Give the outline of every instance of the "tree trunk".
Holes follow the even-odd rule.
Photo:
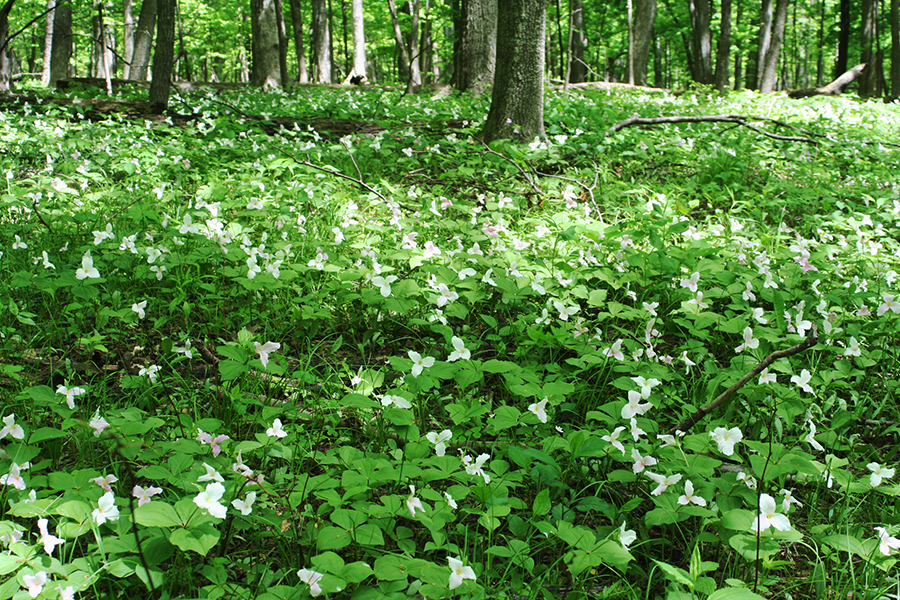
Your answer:
[[[691,20],[693,58],[694,65],[693,74],[694,81],[703,84],[714,84],[714,76],[712,66],[712,48],[710,24],[711,18],[710,0],[688,0]]]
[[[138,23],[134,36],[134,49],[131,67],[129,71],[128,78],[135,81],[144,81],[148,80],[151,51],[157,17],[157,0],[142,0]]]
[[[352,0],[352,25],[353,47],[353,67],[348,76],[348,81],[356,77],[360,83],[367,81],[366,66],[366,50],[365,41],[363,0]]]
[[[286,28],[284,18],[282,0],[274,0],[274,5],[278,38],[278,44],[279,52],[278,54],[280,77],[282,85],[285,89],[290,89],[290,78],[287,65],[287,49]]]
[[[825,76],[824,68],[825,44],[825,0],[820,0],[820,8],[818,36],[817,68],[816,79],[816,85],[820,86],[823,84]]]
[[[866,63],[867,67],[860,78],[859,87],[859,95],[863,97],[878,96],[878,71],[876,63],[875,41],[876,37],[876,0],[862,0],[861,7],[860,45],[861,51],[860,63]]]
[[[123,21],[124,25],[123,44],[123,79],[129,79],[132,60],[134,52],[134,31],[135,27],[133,13],[133,0],[124,0],[123,5]]]
[[[762,93],[767,93],[773,91],[776,83],[778,61],[784,37],[789,0],[775,0],[775,6],[770,29],[771,33],[767,49],[764,55],[760,53],[759,62],[760,66],[758,90]]]
[[[47,83],[49,87],[55,87],[57,81],[69,77],[70,61],[73,51],[72,14],[71,1],[57,5],[54,11],[51,54],[49,60],[49,78]]]
[[[439,75],[439,69],[434,62],[434,41],[432,35],[432,23],[430,9],[430,0],[426,0],[425,5],[424,19],[420,21],[420,40],[419,44],[420,52],[420,60],[419,60],[423,83],[431,83],[436,82]]]
[[[627,83],[634,85],[634,71],[633,67],[634,53],[634,13],[633,0],[626,0],[627,43],[626,60],[626,73]]]
[[[419,37],[419,28],[420,0],[411,0],[411,27],[409,39],[410,75],[408,86],[420,86],[422,83],[420,53],[418,35]]]
[[[891,48],[891,95],[894,97],[900,97],[900,0],[891,0],[890,5]]]
[[[173,79],[177,79],[178,63],[183,60],[183,70],[184,76],[187,81],[193,81],[192,67],[190,57],[188,54],[184,40],[184,30],[181,16],[179,0],[176,0],[176,21],[179,46],[179,50],[175,60],[175,65],[173,66],[174,74]]]
[[[12,67],[12,62],[8,46],[9,24],[9,16],[15,0],[8,0],[0,8],[0,92],[8,91],[11,89]]]
[[[281,88],[282,84],[279,57],[279,38],[275,13],[275,0],[251,0],[251,23],[252,35],[251,58],[251,84],[267,90]]]
[[[45,33],[44,40],[42,70],[42,76],[41,81],[44,86],[50,86],[50,65],[52,52],[54,27],[55,7],[57,0],[48,0],[48,11],[46,15]]]
[[[460,18],[461,28],[455,77],[456,87],[461,91],[470,91],[476,94],[480,94],[493,83],[496,64],[497,0],[463,0],[461,6],[461,14]]]
[[[585,42],[584,27],[583,4],[583,0],[570,0],[570,54],[568,83],[579,83],[587,80],[587,67],[584,56]]]
[[[543,121],[543,78],[545,54],[545,32],[546,0],[498,0],[497,61],[490,111],[482,135],[486,143],[501,138],[531,139],[545,137]]]
[[[149,93],[150,111],[155,114],[162,114],[167,110],[171,80],[174,55],[175,21],[175,0],[157,0],[158,16],[157,39],[152,68],[152,78]]]
[[[312,0],[313,42],[313,51],[315,71],[314,80],[318,83],[332,83],[332,44],[330,22],[327,4],[327,0]]]
[[[562,14],[560,0],[555,0],[556,6],[557,39],[559,52],[558,61],[558,67],[559,71],[558,75],[559,79],[565,79],[565,64],[566,66],[565,55],[566,47],[563,42],[562,21]]]
[[[629,62],[633,71],[629,78],[629,82],[641,86],[647,86],[647,76],[650,50],[653,40],[653,35],[657,6],[656,0],[635,0],[634,13],[633,42],[632,46],[633,58]]]
[[[388,0],[389,9],[391,13],[392,23],[395,39],[399,55],[399,76],[404,80],[409,80],[410,76],[410,58],[404,41],[397,10],[395,0]]]
[[[838,40],[837,54],[835,64],[834,77],[837,77],[847,71],[849,60],[849,46],[851,26],[851,0],[840,0],[840,5],[839,9],[840,15],[840,26]]]
[[[293,34],[295,49],[298,59],[298,79],[300,83],[307,83],[309,79],[306,60],[306,55],[304,41],[304,32],[302,16],[302,0],[290,0]]]
[[[93,77],[107,79],[107,91],[111,94],[111,87],[109,80],[115,77],[116,68],[115,57],[115,36],[111,29],[106,26],[103,11],[103,3],[98,3],[93,6],[97,13],[92,17],[92,35],[93,39],[91,64]]]
[[[717,51],[715,77],[715,83],[716,89],[720,92],[724,92],[729,86],[729,72],[731,37],[731,20],[732,0],[721,0],[721,28],[717,44]]]

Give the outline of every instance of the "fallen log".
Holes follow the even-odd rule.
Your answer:
[[[771,122],[777,125],[796,130],[798,129],[782,122],[767,118],[736,115],[685,115],[681,116],[673,116],[649,118],[644,118],[636,116],[627,119],[614,125],[606,132],[605,138],[620,130],[630,126],[656,125],[670,123],[699,123],[703,122],[720,123],[732,123],[746,127],[764,136],[775,140],[810,143],[815,145],[819,142],[809,137],[797,136],[787,136],[775,134],[750,124],[748,121],[762,121]]]
[[[795,99],[823,95],[838,95],[842,93],[844,88],[849,84],[860,77],[868,64],[862,63],[848,70],[832,82],[822,87],[809,89],[796,90],[788,92],[788,97]]]

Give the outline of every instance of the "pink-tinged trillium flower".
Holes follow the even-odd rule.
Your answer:
[[[209,434],[198,428],[198,438],[201,443],[205,445],[211,445],[213,456],[216,457],[220,454],[221,450],[219,444],[224,441],[230,439],[229,436],[222,434],[214,438]]]
[[[882,316],[889,310],[895,313],[900,313],[900,302],[895,301],[895,295],[891,294],[883,294],[882,297],[884,301],[877,310],[877,315]]]
[[[621,426],[616,428],[613,432],[608,435],[605,435],[601,437],[602,440],[607,442],[620,451],[624,456],[625,452],[625,449],[622,443],[619,439],[622,433],[626,428],[623,426]]]
[[[692,292],[696,293],[698,290],[698,285],[700,277],[700,272],[694,272],[690,277],[686,279],[682,279],[680,282],[681,287],[687,288]]]
[[[650,409],[654,406],[650,403],[641,403],[642,397],[640,392],[632,390],[628,391],[628,401],[624,407],[622,408],[621,415],[623,419],[630,419],[636,416],[645,414]]]
[[[77,269],[75,275],[77,280],[83,280],[87,278],[100,278],[100,273],[94,266],[92,257],[89,250],[83,255],[82,262],[82,266]]]
[[[678,504],[685,505],[692,503],[702,507],[705,507],[707,503],[704,498],[694,494],[694,488],[693,484],[690,480],[686,480],[685,485],[685,493],[677,498]]]
[[[451,342],[455,350],[448,356],[447,361],[451,362],[462,359],[463,360],[469,360],[471,357],[471,352],[466,348],[463,340],[456,336],[452,336]]]
[[[47,554],[51,555],[56,546],[65,543],[66,540],[60,538],[49,533],[48,528],[48,521],[46,518],[38,519],[38,528],[40,535],[40,543],[42,543]]]
[[[98,508],[94,509],[92,513],[93,520],[98,526],[103,524],[107,521],[114,521],[119,519],[119,511],[115,504],[115,499],[113,494],[110,490],[100,498],[98,502]]]
[[[209,481],[224,482],[224,478],[219,474],[215,468],[208,464],[204,462],[203,465],[206,471],[206,473],[198,478],[198,482],[205,482]]]
[[[673,474],[665,476],[647,471],[644,473],[659,485],[650,493],[654,496],[659,496],[669,487],[676,484],[681,480],[682,476],[680,473]]]
[[[791,382],[796,384],[804,391],[808,393],[813,393],[813,388],[808,384],[811,380],[811,373],[806,369],[802,369],[800,376],[795,375],[791,377]]]
[[[378,276],[372,278],[372,283],[379,288],[380,294],[384,297],[389,297],[391,294],[391,284],[399,279],[396,276],[390,275],[386,277]]]
[[[718,427],[708,434],[717,443],[719,451],[728,457],[734,454],[734,446],[742,440],[742,433],[738,427],[727,429],[723,427]]]
[[[64,395],[69,408],[73,410],[75,409],[74,399],[78,396],[86,393],[86,389],[79,387],[75,387],[69,388],[63,385],[57,387],[56,393]]]
[[[289,434],[283,429],[282,423],[279,418],[273,420],[273,425],[266,430],[267,436],[271,437],[284,438]]]
[[[770,526],[780,531],[788,531],[791,527],[788,517],[782,514],[776,512],[777,506],[773,497],[764,493],[760,495],[759,503],[760,513],[754,520],[751,526],[751,530],[760,533],[767,530]]]
[[[415,378],[422,373],[425,368],[429,368],[434,365],[435,359],[429,356],[423,358],[418,352],[412,351],[408,351],[408,356],[413,363],[412,370],[412,374]]]
[[[250,491],[246,495],[244,500],[238,499],[234,499],[231,503],[234,508],[240,511],[242,515],[246,516],[252,513],[252,506],[255,501],[257,495],[256,492]]]
[[[883,467],[878,463],[872,462],[867,465],[867,469],[873,472],[870,476],[870,482],[873,487],[877,487],[881,484],[883,479],[889,479],[893,477],[896,469]]]
[[[891,554],[891,550],[894,549],[900,548],[900,541],[896,537],[890,536],[886,529],[883,527],[876,526],[875,529],[878,534],[879,540],[879,550],[883,555],[887,556]]]
[[[152,496],[159,495],[163,491],[161,488],[152,486],[144,489],[142,486],[135,485],[133,489],[132,496],[138,500],[138,505],[139,507],[152,501]]]
[[[428,241],[424,243],[423,252],[423,258],[427,259],[437,255],[441,255],[441,251],[432,241]]]
[[[654,378],[648,379],[642,376],[637,376],[631,378],[640,388],[640,394],[643,399],[649,398],[653,388],[661,383],[659,380]]]
[[[255,346],[255,351],[259,356],[260,361],[265,369],[269,360],[269,354],[278,351],[282,344],[275,342],[267,341],[265,344],[259,344],[258,342],[254,342]]]
[[[483,467],[486,461],[490,459],[490,454],[480,454],[475,460],[474,464],[472,463],[470,458],[467,462],[464,457],[464,463],[466,463],[466,472],[471,475],[480,475],[484,480],[485,485],[489,484],[491,479],[489,474],[485,472]]]
[[[746,327],[743,332],[743,338],[744,342],[734,349],[738,353],[739,353],[746,349],[755,349],[759,347],[759,340],[753,337],[752,327]]]
[[[222,483],[216,482],[207,484],[206,489],[193,498],[193,502],[202,509],[206,509],[214,518],[225,519],[227,512],[227,508],[218,501],[224,496],[225,489]]]
[[[420,499],[415,496],[415,486],[411,485],[409,487],[411,492],[410,496],[406,499],[406,505],[412,516],[414,519],[416,509],[420,510],[421,512],[425,512],[425,509]]]
[[[624,354],[621,349],[622,348],[623,340],[619,339],[611,346],[603,351],[603,355],[607,357],[612,357],[622,362],[625,358]]]
[[[47,575],[45,571],[40,571],[32,575],[23,575],[23,582],[27,588],[28,593],[31,598],[36,598],[43,592],[43,586],[47,581]]]
[[[449,557],[448,559],[451,572],[448,585],[449,589],[455,589],[461,585],[465,579],[476,580],[476,576],[471,566],[464,566],[462,561],[457,558]]]
[[[439,433],[435,432],[430,432],[426,434],[426,438],[430,443],[435,444],[435,449],[437,457],[441,457],[445,455],[446,447],[446,443],[452,436],[451,430],[445,429]]]
[[[645,468],[656,465],[658,461],[651,456],[642,456],[637,448],[633,448],[631,454],[632,460],[634,461],[633,468],[633,472],[636,474],[643,472]]]
[[[532,413],[538,418],[541,423],[547,423],[548,419],[548,416],[546,412],[546,407],[548,402],[548,398],[546,397],[539,402],[529,405],[528,410]]]
[[[21,475],[21,471],[20,466],[14,462],[10,466],[10,470],[8,474],[0,475],[0,484],[10,485],[19,490],[25,490],[27,486],[24,479]]]
[[[308,569],[301,569],[296,573],[302,582],[308,584],[310,587],[310,594],[314,597],[322,593],[322,590],[318,583],[323,578],[324,574]]]
[[[449,302],[457,300],[460,296],[454,291],[450,290],[446,284],[441,283],[438,286],[439,295],[436,300],[437,307],[443,307]]]
[[[103,477],[96,477],[89,480],[100,486],[103,490],[107,492],[111,492],[111,484],[117,482],[118,478],[114,475],[110,474]]]
[[[23,439],[25,434],[23,428],[19,425],[15,423],[15,413],[3,417],[2,421],[4,426],[0,431],[0,440],[1,440],[8,435],[16,439]]]

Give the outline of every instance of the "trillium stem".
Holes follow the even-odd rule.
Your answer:
[[[797,354],[815,346],[818,341],[818,333],[817,328],[814,324],[812,328],[808,333],[804,341],[790,348],[773,352],[761,361],[748,373],[708,404],[697,411],[668,432],[673,435],[676,431],[687,432],[697,423],[712,411],[726,402],[751,379],[759,374],[777,360]]]

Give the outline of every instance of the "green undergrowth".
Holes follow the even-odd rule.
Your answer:
[[[98,121],[78,105],[24,104],[0,114],[2,193],[0,339],[0,474],[0,597],[302,598],[312,594],[340,598],[821,598],[854,593],[876,598],[896,591],[897,505],[898,268],[897,107],[833,97],[794,101],[776,96],[583,91],[547,94],[547,140],[486,146],[476,138],[487,109],[487,98],[309,89],[277,96],[243,92],[178,97],[171,106],[193,118],[156,122],[117,116]],[[632,116],[740,114],[751,124],[671,124],[606,131]],[[685,420],[744,377],[765,357],[791,348],[693,425]],[[314,118],[368,124],[358,135]],[[247,116],[289,120],[273,132]],[[772,139],[762,132],[818,142]]]

